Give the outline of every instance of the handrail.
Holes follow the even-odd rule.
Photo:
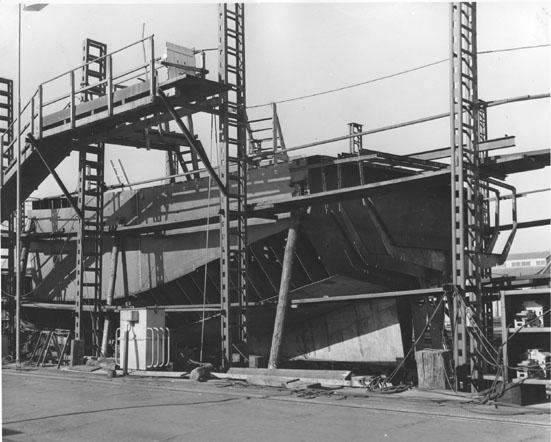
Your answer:
[[[64,72],[40,84],[44,85],[52,82],[70,73],[83,68],[84,67],[96,62],[110,55],[113,55],[149,39],[153,38],[155,34],[151,34],[151,35],[129,44],[112,52],[99,57],[97,57],[90,61],[70,70]]]
[[[165,365],[166,366],[168,366],[170,363],[170,329],[167,327],[163,328],[165,329],[167,336],[167,359]]]
[[[486,189],[490,192],[492,192],[496,195],[495,199],[496,203],[494,209],[494,227],[491,239],[487,245],[485,252],[487,253],[491,253],[497,242],[499,236],[500,230],[499,228],[500,224],[500,194],[499,190],[488,185],[480,184],[481,187]]]
[[[74,76],[75,72],[91,64],[110,57],[131,47],[139,44],[147,40],[151,40],[151,54],[153,57],[154,51],[154,33],[128,44],[116,50],[99,57],[94,58],[93,60],[61,73],[39,84],[39,85],[33,94],[25,104],[17,116],[6,129],[0,132],[0,137],[4,137],[9,131],[13,129],[18,121],[31,104],[34,107],[36,97],[38,96],[37,104],[38,106],[38,111],[35,115],[34,108],[30,117],[34,129],[34,121],[37,116],[39,120],[38,129],[40,138],[42,128],[41,123],[42,109],[45,107],[76,95],[99,85],[108,83],[108,80],[104,80],[89,86],[75,90],[70,93],[51,99],[46,102],[42,102],[41,93],[41,89],[46,85],[67,75]],[[155,69],[156,62],[160,61],[161,57],[156,58],[152,57],[148,62],[111,78],[111,81],[122,78],[130,73],[149,67]],[[32,124],[30,123],[21,131],[23,132]],[[13,139],[20,137],[21,133]],[[152,90],[154,90],[154,85],[152,85]],[[131,80],[127,78],[125,81]]]
[[[494,254],[487,251],[488,255],[483,260],[483,267],[490,267],[503,264],[507,258],[517,231],[518,226],[517,215],[517,202],[516,187],[488,177],[487,181],[489,184],[509,190],[511,193],[510,197],[512,200],[512,228],[501,253]],[[500,196],[498,192],[497,202],[499,203]]]
[[[154,333],[152,328],[148,327],[146,330],[146,348],[147,348],[148,334],[151,330],[151,362],[152,363],[148,364],[147,359],[147,349],[146,351],[145,357],[146,361],[146,369],[149,368],[153,368],[154,366],[153,362],[154,360],[154,351],[155,351],[153,343],[154,343]]]
[[[120,368],[120,354],[118,360],[117,358],[117,354],[118,356],[120,350],[119,346],[120,336],[120,327],[115,330],[115,344],[114,355],[115,365],[118,365]]]

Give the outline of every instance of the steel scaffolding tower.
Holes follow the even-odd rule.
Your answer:
[[[91,337],[92,351],[98,356],[100,349],[100,309],[102,281],[102,250],[103,212],[104,156],[105,147],[104,143],[99,143],[80,146],[79,159],[78,205],[80,212],[77,240],[76,275],[78,290],[78,295],[75,302],[75,325],[74,338],[79,348],[73,356],[73,363],[78,363],[79,351],[83,351],[84,337],[82,333],[83,303],[91,300],[93,304],[93,311],[91,317],[92,333]],[[85,39],[83,46],[83,62],[81,87],[86,89],[82,95],[82,101],[87,101],[95,97],[105,95],[108,64],[106,45],[90,39]]]
[[[484,197],[479,174],[479,122],[477,82],[476,11],[476,4],[463,2],[451,4],[451,35],[450,52],[451,72],[450,79],[451,99],[450,106],[451,184],[452,216],[452,283],[461,288],[467,299],[477,307],[481,307],[482,299],[481,281],[482,277],[481,257],[483,252],[484,216],[483,217]],[[465,375],[470,358],[468,352],[466,314],[465,304],[456,296],[453,301],[453,321],[454,359],[456,367],[458,388],[465,389]]]
[[[354,136],[349,139],[349,148],[351,154],[359,155],[363,147],[363,137],[359,136]],[[351,136],[355,134],[361,133],[363,130],[363,126],[362,124],[351,122],[353,123],[348,123],[349,133]]]
[[[229,86],[229,90],[220,95],[219,138],[219,146],[218,155],[220,180],[227,190],[227,194],[221,193],[220,198],[221,305],[222,365],[226,367],[231,364],[233,348],[246,344],[247,334],[246,322],[247,302],[247,219],[246,215],[247,193],[247,132],[245,78],[245,41],[244,4],[228,4],[219,5],[219,81]],[[238,329],[237,337],[232,334],[232,318],[230,309],[232,298],[237,300],[239,312],[237,317]],[[230,223],[233,218],[237,221],[232,228]]]
[[[14,160],[13,116],[14,103],[13,96],[13,81],[9,79],[0,78],[0,120],[0,183],[3,183],[4,172]],[[10,339],[8,347],[10,352],[15,348],[14,332],[15,330],[15,304],[14,299],[16,295],[15,258],[15,225],[16,219],[15,212],[9,215],[7,228],[8,238],[3,248],[7,249],[7,272],[5,281],[5,292],[11,297],[3,299],[2,307],[8,312],[9,318],[8,335]],[[9,146],[5,149],[4,150],[4,146]]]

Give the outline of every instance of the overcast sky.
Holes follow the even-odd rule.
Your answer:
[[[261,104],[339,87],[408,69],[448,57],[449,33],[449,7],[448,3],[276,4],[255,4],[246,5],[247,96],[249,105]],[[22,64],[22,98],[24,104],[40,83],[81,63],[81,42],[87,37],[107,43],[109,52],[141,38],[143,22],[147,34],[155,34],[156,53],[163,53],[166,41],[197,48],[217,47],[217,4],[207,4],[133,5],[51,4],[39,13],[23,13]],[[291,146],[346,134],[346,123],[354,121],[369,129],[448,111],[449,95],[448,63],[441,64],[395,78],[335,93],[279,105],[280,118],[287,145]],[[551,8],[548,3],[478,3],[478,45],[480,51],[550,43]],[[550,52],[547,48],[481,55],[479,59],[479,97],[486,100],[550,92]],[[516,151],[550,148],[550,99],[507,105],[489,110],[489,137],[494,138],[507,134],[516,136]],[[399,154],[449,145],[449,121],[445,120],[364,137],[365,147]],[[0,76],[17,79],[17,6],[0,0]],[[122,159],[131,181],[157,177],[165,173],[164,154],[110,146],[106,159]],[[549,228],[538,228],[519,233],[513,251],[527,251],[549,247]],[[519,200],[520,220],[549,217],[549,193]],[[542,171],[510,177],[520,191],[549,186],[549,167]],[[77,188],[77,155],[73,154],[57,169],[71,191]],[[318,153],[334,155],[347,149],[347,141],[300,151],[300,155]],[[195,124],[205,147],[210,150],[209,116],[202,116]],[[34,196],[60,194],[56,184],[49,177]],[[113,67],[118,72],[143,62],[141,50],[136,50],[133,58]],[[260,116],[269,108],[256,108],[249,111],[249,118]],[[115,182],[111,167],[106,167],[107,184]],[[215,73],[215,53],[211,53],[207,66]]]

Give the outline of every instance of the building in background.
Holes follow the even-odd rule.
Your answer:
[[[540,252],[511,253],[503,265],[497,266],[492,269],[492,272],[496,275],[521,276],[534,275],[542,272],[549,266],[551,255],[550,251],[538,251]]]

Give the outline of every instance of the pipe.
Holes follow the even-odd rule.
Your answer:
[[[289,291],[292,273],[292,268],[293,264],[300,221],[300,211],[295,211],[292,215],[289,228],[283,262],[281,279],[275,321],[268,367],[269,369],[277,368],[279,360],[284,327],[286,318],[286,314],[290,303]]]
[[[115,238],[112,249],[111,260],[110,275],[107,299],[106,298],[106,303],[109,307],[113,304],[115,287],[117,267],[118,261],[118,242]],[[101,354],[105,357],[107,357],[107,346],[108,342],[111,319],[111,313],[106,313],[104,321],[103,333],[101,349]]]

